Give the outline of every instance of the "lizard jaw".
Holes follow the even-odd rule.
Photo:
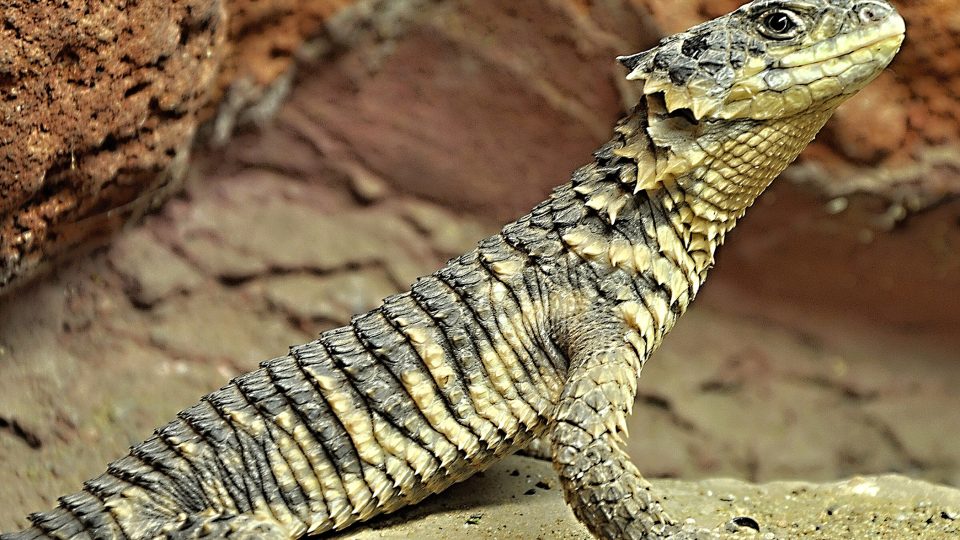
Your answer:
[[[784,56],[777,64],[777,68],[792,68],[819,63],[853,54],[859,51],[872,49],[876,45],[885,45],[883,49],[892,50],[889,56],[890,61],[904,40],[906,28],[904,19],[898,13],[891,13],[884,22],[877,26],[867,27],[848,33],[840,35],[834,39],[825,41],[813,47],[795,52]],[[890,48],[884,44],[896,44]]]

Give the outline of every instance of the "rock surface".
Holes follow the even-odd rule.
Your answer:
[[[224,55],[225,14],[218,0],[122,2],[98,3],[92,9],[86,2],[44,3],[14,0],[5,2],[0,37],[0,249],[0,287],[48,260],[49,256],[110,232],[132,216],[137,216],[175,190],[184,172],[202,106],[207,104]]]
[[[94,243],[167,198],[179,187],[198,128],[219,144],[227,141],[238,122],[269,119],[289,88],[298,58],[321,56],[321,62],[303,64],[301,81],[315,92],[309,119],[324,136],[323,152],[332,149],[395,185],[442,203],[508,220],[566,174],[584,148],[592,148],[633,92],[612,62],[613,55],[649,47],[658,38],[734,8],[740,0],[617,0],[589,3],[572,1],[366,0],[191,0],[99,3],[89,9],[81,1],[52,6],[16,0],[7,3],[0,33],[0,255],[0,289],[74,246]],[[910,214],[960,193],[960,69],[960,21],[949,0],[922,0],[901,5],[911,36],[892,69],[842,110],[791,176],[850,206],[849,195],[863,192],[881,195],[876,228],[889,229]]]
[[[288,86],[294,57],[308,38],[318,35],[326,18],[351,2],[344,0],[250,2],[243,0],[168,0],[44,3],[15,0],[5,3],[0,36],[0,181],[0,289],[77,246],[97,242],[170,197],[180,188],[198,128],[208,119],[220,140],[229,134],[238,116],[255,104],[270,109]]]
[[[718,479],[698,481],[654,480],[654,488],[663,497],[665,510],[675,518],[695,520],[697,526],[714,531],[721,538],[754,539],[798,539],[881,538],[894,540],[939,539],[960,536],[960,491],[894,475],[856,478],[835,483],[779,482],[757,485],[729,479]],[[444,540],[455,537],[478,539],[522,538],[588,540],[594,538],[577,521],[565,503],[554,472],[549,464],[529,458],[511,457],[487,471],[413,508],[331,537],[341,540],[361,540],[385,538],[416,538],[426,540]]]

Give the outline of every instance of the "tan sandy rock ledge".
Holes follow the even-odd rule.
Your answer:
[[[698,481],[658,480],[653,484],[664,500],[664,508],[674,516],[683,516],[717,532],[721,538],[750,539],[844,539],[848,538],[919,539],[960,538],[960,490],[894,475],[855,477],[835,483],[777,482],[759,485],[731,479],[714,479]],[[591,539],[590,535],[576,520],[564,501],[557,477],[549,463],[529,458],[514,456],[461,484],[416,506],[333,537],[342,540],[406,538],[446,540],[453,538],[488,539]]]

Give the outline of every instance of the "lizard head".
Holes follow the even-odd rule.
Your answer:
[[[627,79],[644,81],[644,95],[661,94],[668,112],[688,110],[696,121],[747,119],[762,121],[833,108],[874,79],[893,59],[904,39],[904,20],[885,0],[754,0],[729,14],[664,39],[653,50],[617,59],[631,70]]]
[[[690,193],[714,197],[699,210],[710,221],[736,219],[797,156],[823,126],[836,107],[877,77],[896,55],[904,39],[905,22],[885,0],[753,0],[733,12],[662,40],[653,50],[618,58],[630,71],[628,79],[642,82],[644,98],[620,129],[626,141],[616,154],[638,162],[636,190],[653,190],[676,181]],[[730,211],[715,211],[720,206]]]

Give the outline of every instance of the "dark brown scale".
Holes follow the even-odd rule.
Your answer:
[[[265,421],[266,433],[260,435],[259,442],[263,449],[263,460],[270,465],[271,460],[281,459],[286,466],[288,474],[293,475],[293,467],[279,450],[282,438],[293,439],[293,434],[279,427],[274,418],[288,410],[288,401],[276,388],[261,369],[246,376],[235,379],[237,387],[247,400]],[[269,470],[277,481],[279,492],[284,501],[285,506],[294,514],[304,519],[308,496],[304,491],[298,480],[292,483],[278,481],[273,465]],[[301,450],[301,459],[306,459],[303,450]]]
[[[383,313],[374,312],[354,319],[353,325],[356,332],[356,336],[367,351],[363,358],[359,358],[368,374],[366,381],[358,381],[357,386],[369,397],[371,409],[377,411],[412,442],[428,453],[432,452],[425,437],[427,431],[438,436],[442,436],[431,427],[418,409],[414,400],[400,381],[401,367],[394,362],[397,357],[397,351],[409,346],[407,342],[386,319]],[[415,419],[420,429],[412,431],[407,427]],[[414,353],[408,350],[404,354],[407,362],[413,362],[409,355]],[[439,465],[440,457],[432,453],[435,462]]]

